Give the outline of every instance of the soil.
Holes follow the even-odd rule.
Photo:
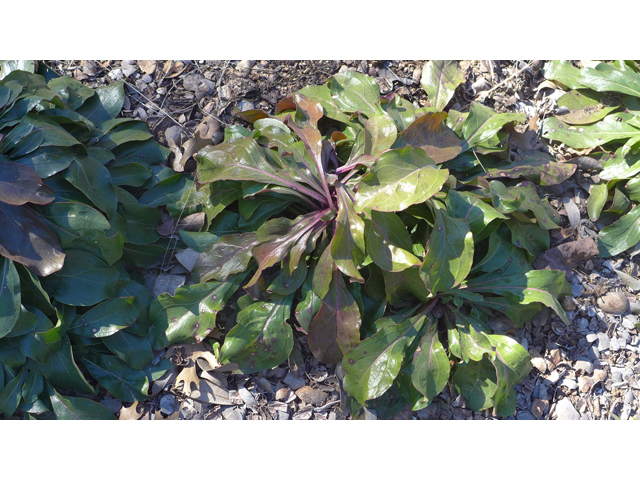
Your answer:
[[[169,137],[179,145],[193,136],[196,126],[206,118],[215,118],[222,128],[232,125],[249,126],[236,113],[257,108],[271,114],[279,101],[309,84],[323,84],[333,75],[346,69],[370,75],[379,83],[382,94],[393,92],[411,101],[418,107],[430,105],[419,82],[424,61],[185,61],[45,61],[47,65],[59,74],[71,75],[92,88],[124,80],[127,94],[123,115],[148,122],[155,137],[162,144],[169,146]],[[584,337],[597,332],[615,336],[621,324],[621,316],[602,313],[595,299],[613,291],[623,291],[632,302],[636,299],[614,272],[614,268],[637,274],[633,257],[626,253],[606,261],[587,254],[569,268],[580,280],[565,308],[575,322],[566,327],[551,317],[538,317],[514,334],[526,344],[535,359],[533,371],[517,389],[517,410],[512,419],[555,419],[576,412],[577,418],[594,419],[628,418],[638,412],[637,388],[631,386],[640,371],[636,350],[600,350],[594,359],[587,355],[594,347]],[[209,374],[204,364],[194,356],[191,364],[200,379],[198,387],[209,386],[208,401],[196,401],[179,378],[194,351],[188,345],[164,353],[177,366],[152,387],[153,399],[137,405],[124,404],[103,390],[99,400],[122,418],[161,419],[350,419],[344,392],[340,388],[341,371],[334,366],[321,364],[311,355],[301,334],[290,360],[279,367],[255,375]],[[515,128],[537,148],[549,150],[561,161],[577,156],[576,152],[559,145],[551,145],[537,137],[538,121],[553,112],[557,96],[542,74],[543,61],[460,61],[465,79],[448,106],[464,112],[474,100],[501,112],[525,112],[528,122]],[[554,233],[553,245],[593,237],[599,228],[588,221],[581,185],[597,181],[589,173],[578,171],[568,183],[546,192],[563,219],[563,229]],[[461,397],[447,388],[429,407],[418,412],[404,410],[396,415],[396,419],[502,419],[491,411],[471,412]],[[581,225],[573,231],[570,224],[567,204],[563,200],[569,191],[577,208]],[[627,388],[612,380],[621,368],[628,368],[636,376],[627,375]],[[626,329],[630,345],[637,345],[638,331]],[[597,295],[589,293],[585,286],[592,283],[599,288]],[[368,418],[376,418],[376,412],[367,412]],[[586,318],[588,329],[579,323]]]

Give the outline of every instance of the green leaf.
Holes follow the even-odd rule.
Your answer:
[[[237,325],[226,335],[224,343],[220,351],[221,362],[226,363],[227,361],[237,363],[244,374],[254,373],[267,368],[275,367],[287,359],[293,347],[293,337],[290,325],[286,322],[290,315],[292,296],[266,301],[259,301],[251,304],[240,311],[237,317]]]
[[[331,95],[337,107],[344,112],[354,113],[358,111],[370,118],[374,117],[377,113],[381,113],[379,87],[376,81],[372,78],[366,75],[350,71],[336,74],[332,79],[330,86]]]
[[[133,324],[140,313],[140,306],[135,297],[119,297],[107,300],[97,305],[75,319],[69,330],[70,333],[88,337],[106,337]]]
[[[431,106],[439,110],[443,110],[452,98],[458,85],[464,81],[464,76],[458,65],[458,61],[431,60],[424,65],[421,80],[421,84],[423,88],[427,93]]]
[[[149,312],[149,317],[153,325],[151,336],[153,349],[157,350],[179,342],[201,341],[214,329],[216,322],[216,315],[223,307],[231,296],[239,287],[246,274],[239,274],[225,282],[213,282],[183,286],[176,289],[174,297],[167,293],[160,294],[151,304]]]
[[[354,125],[351,121],[349,116],[343,113],[342,109],[337,107],[336,103],[332,97],[332,93],[327,85],[308,85],[300,90],[299,93],[307,97],[309,100],[319,102],[323,109],[324,116],[338,121],[348,125]]]
[[[497,168],[489,168],[488,173],[484,176],[489,179],[496,178],[510,178],[515,179],[522,177],[536,182],[543,186],[559,184],[571,177],[578,166],[572,164],[555,162],[549,154],[540,151],[536,151],[531,154],[525,154],[519,159],[508,164],[508,166],[500,166]]]
[[[57,238],[41,219],[24,206],[15,206],[0,202],[0,255],[27,266],[40,276],[46,276],[61,269],[64,261],[65,256]]]
[[[444,122],[447,116],[445,112],[431,112],[425,114],[414,121],[402,134],[401,139],[404,145],[409,145],[423,149],[429,158],[433,159],[438,164],[443,163],[456,157],[462,152],[462,143],[460,139]]]
[[[611,225],[608,226],[601,230],[598,239],[599,256],[607,258],[619,254],[637,244],[640,240],[640,205],[638,205]]]
[[[0,413],[4,414],[6,418],[11,417],[17,408],[22,397],[22,388],[26,380],[28,371],[24,365],[20,373],[21,374],[15,376],[4,388],[0,394]]]
[[[41,335],[54,327],[52,323],[42,312],[35,310],[34,313],[37,320],[37,324],[35,330],[28,333],[20,338],[20,351],[27,357],[31,358],[40,364],[45,363],[52,354],[59,350],[61,343],[59,339],[48,343],[44,341]]]
[[[309,270],[301,289],[302,298],[298,303],[295,309],[295,316],[303,330],[308,333],[310,324],[313,318],[317,313],[321,304],[321,298],[315,294],[312,288],[312,283],[315,271],[318,267],[316,263],[314,262]]]
[[[352,280],[364,284],[364,280],[359,272],[358,266],[364,261],[365,253],[365,237],[364,235],[365,223],[355,212],[353,202],[346,188],[341,183],[336,187],[338,210],[335,231],[331,247],[331,256],[337,267],[346,275],[350,276]]]
[[[400,132],[404,131],[415,119],[415,108],[411,102],[395,94],[392,100],[384,105],[383,106],[387,114],[392,118],[396,125],[397,130]]]
[[[64,147],[76,145],[80,143],[75,137],[68,132],[54,120],[43,115],[35,114],[27,114],[22,120],[20,124],[32,126],[32,133],[38,131],[42,132],[42,140],[38,145],[43,147],[52,146]]]
[[[392,272],[399,272],[414,265],[419,265],[423,262],[411,253],[413,247],[411,238],[403,222],[396,214],[388,212],[380,212],[373,210],[365,210],[365,227],[364,231],[368,253],[371,258],[380,268]]]
[[[475,241],[478,242],[487,236],[482,233],[488,230],[486,227],[495,219],[505,219],[509,218],[482,200],[485,200],[480,196],[469,192],[450,190],[446,200],[447,210],[450,215],[457,218],[465,220],[469,225]]]
[[[370,171],[360,182],[356,196],[355,209],[356,213],[361,213],[366,207],[374,210],[390,212],[401,211],[414,204],[422,203],[439,191],[448,178],[449,170],[437,168],[434,162],[420,149],[408,146],[400,150],[391,150],[381,155],[372,166]]]
[[[468,115],[462,127],[462,134],[463,138],[462,149],[463,152],[473,148],[486,142],[490,139],[506,124],[512,122],[526,122],[526,116],[523,112],[518,114],[512,113],[504,113],[498,114],[489,108],[473,101]]]
[[[631,146],[635,146],[637,139],[631,138],[626,145],[617,149],[613,156],[607,160],[603,169],[600,173],[601,180],[614,180],[632,178],[636,176],[640,171],[640,152],[635,152],[631,151]]]
[[[342,361],[342,367],[345,374],[343,387],[347,393],[363,404],[368,400],[380,397],[390,388],[401,369],[408,346],[414,341],[427,316],[423,313],[397,323],[391,323],[379,329],[376,333],[360,342],[345,355]]]
[[[109,265],[113,264],[122,257],[123,239],[121,234],[111,232],[107,233],[111,228],[110,224],[101,212],[85,204],[76,202],[57,202],[44,206],[38,207],[38,211],[47,222],[51,230],[60,240],[60,244],[63,249],[81,250],[95,255]]]
[[[640,138],[640,130],[627,122],[634,116],[632,114],[618,113],[608,115],[604,120],[594,124],[581,127],[574,127],[566,124],[556,117],[546,118],[542,124],[542,136],[552,140],[556,140],[576,149],[582,149],[594,147],[616,140],[622,140],[632,138],[636,141]]]
[[[496,380],[497,382],[496,370],[492,363],[486,358],[478,362],[472,361],[458,366],[452,378],[452,384],[457,391],[467,400],[468,407],[475,411],[480,411],[493,406],[492,398],[497,388]]]
[[[411,374],[411,380],[414,387],[429,400],[433,400],[444,388],[449,378],[450,370],[449,360],[441,343],[438,337],[437,320],[430,318],[430,322],[424,335],[420,341],[420,343],[414,354],[412,363]]]
[[[112,352],[121,360],[125,362],[134,369],[141,370],[148,366],[153,359],[153,353],[151,348],[151,344],[148,338],[136,336],[121,330],[110,336],[103,338],[103,342],[107,347]]]
[[[567,61],[555,61],[547,61],[544,66],[543,72],[546,79],[555,80],[570,88],[574,89],[585,88],[580,81],[580,69],[574,67]]]
[[[46,178],[67,168],[76,154],[74,149],[70,147],[59,147],[54,146],[50,147],[42,147],[27,155],[15,159],[15,163],[21,164],[34,170],[39,177]]]
[[[513,388],[527,377],[532,367],[529,354],[519,343],[507,336],[486,335],[491,344],[495,349],[495,353],[492,357],[491,360],[496,370],[496,390],[493,399],[494,406],[496,407],[496,413],[501,416],[506,417],[515,414],[516,402],[516,396]]]
[[[140,187],[150,178],[152,174],[150,169],[145,165],[138,163],[129,163],[121,166],[112,166],[110,169],[112,183],[119,186],[126,185],[124,186]]]
[[[147,391],[149,386],[149,382],[145,373],[140,370],[135,370],[125,363],[116,357],[101,355],[88,358],[84,358],[83,363],[91,375],[106,389],[113,395],[123,401],[129,402],[142,401],[148,399]]]
[[[601,62],[593,68],[586,67],[581,69],[578,81],[584,86],[599,92],[610,91],[618,92],[636,97],[640,97],[640,75],[630,69],[619,69],[607,63]]]
[[[606,183],[597,184],[591,185],[589,197],[587,201],[587,208],[590,219],[594,222],[598,219],[603,208],[608,198],[608,189]]]
[[[565,123],[575,125],[581,125],[593,123],[602,119],[609,113],[618,108],[619,104],[611,106],[605,106],[601,102],[603,95],[589,90],[583,89],[579,91],[573,90],[567,93],[558,99],[557,103],[559,107],[565,107],[569,109],[569,113],[557,116]]]
[[[184,194],[191,190],[195,190],[195,185],[193,181],[186,176],[180,173],[176,173],[168,178],[161,181],[156,184],[148,190],[138,199],[139,203],[151,207],[163,206],[180,201]]]
[[[512,243],[516,246],[520,248],[526,249],[529,253],[535,257],[539,255],[550,247],[550,237],[548,231],[541,229],[539,225],[527,222],[526,223],[515,219],[510,219],[505,222],[508,226],[512,233]]]
[[[61,76],[48,81],[47,85],[65,104],[69,109],[76,110],[89,98],[95,95],[95,91],[74,78],[66,76]]]
[[[120,112],[124,103],[125,94],[124,93],[124,86],[122,82],[117,82],[104,87],[95,88],[95,95],[86,100],[76,111],[91,121],[98,126],[104,122],[115,118]]]
[[[119,273],[115,267],[109,266],[90,253],[70,249],[67,254],[67,259],[63,268],[57,273],[42,280],[42,287],[58,301],[69,305],[86,306],[94,305],[108,298],[116,297],[118,292]]]
[[[133,163],[145,164],[151,166],[160,164],[166,160],[170,152],[169,149],[159,144],[152,138],[141,142],[135,141],[125,143],[114,148],[111,151],[115,157],[114,165],[123,165]]]
[[[80,158],[74,158],[68,168],[62,175],[67,180],[77,188],[91,200],[96,207],[102,211],[110,218],[116,213],[117,203],[116,193],[113,185],[111,181],[111,177],[108,169],[97,160],[90,156],[85,156]]]
[[[467,291],[474,293],[491,293],[504,296],[513,303],[525,305],[536,302],[541,303],[552,308],[565,324],[570,324],[564,310],[556,298],[562,295],[570,295],[570,289],[565,277],[565,272],[558,270],[534,270],[521,274],[499,277],[493,280],[471,281],[467,283]]]
[[[239,234],[227,235],[220,237],[218,241],[210,245],[198,258],[192,270],[192,274],[196,282],[201,283],[214,279],[220,281],[224,280],[233,274],[245,271],[252,257],[252,249],[258,244],[258,240],[253,232],[248,234]]]
[[[70,341],[68,335],[63,335],[60,349],[50,355],[46,362],[39,365],[42,374],[53,384],[61,388],[69,389],[73,389],[81,393],[93,395],[96,393],[91,385],[86,380],[75,362]]]
[[[21,297],[20,282],[20,278],[12,260],[0,256],[0,339],[9,334],[20,318]]]
[[[309,329],[308,341],[309,347],[316,358],[323,362],[335,364],[341,361],[343,356],[359,341],[360,337],[359,329],[361,322],[360,312],[357,303],[347,288],[340,270],[334,269],[327,293],[322,298],[322,302],[318,312],[311,322]]]
[[[55,196],[53,190],[42,182],[42,181],[35,171],[21,164],[9,162],[0,162],[0,202],[7,203],[13,205],[22,205],[28,202],[42,205],[47,204],[53,201]]]
[[[391,148],[395,141],[397,136],[397,130],[394,121],[387,114],[378,114],[366,120],[364,134],[365,138],[364,149],[364,153],[375,157]]]
[[[424,261],[420,269],[420,275],[426,286],[433,294],[450,289],[459,284],[464,280],[470,271],[473,260],[474,245],[473,236],[466,220],[451,217],[442,212],[438,204],[434,202],[435,219],[434,228],[427,244],[427,250]]]
[[[141,245],[145,245],[153,243],[160,238],[159,234],[156,232],[156,228],[160,226],[161,220],[161,215],[158,209],[141,204],[129,204],[121,206],[123,215],[126,222],[124,226],[126,229],[126,242]]]
[[[61,420],[114,420],[117,418],[107,408],[100,404],[84,398],[70,397],[66,397],[61,395],[54,389],[50,387],[49,391],[51,403],[56,419]]]

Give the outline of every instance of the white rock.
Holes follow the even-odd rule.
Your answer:
[[[580,420],[580,414],[576,410],[568,397],[566,397],[557,403],[555,412],[557,416],[557,420]]]

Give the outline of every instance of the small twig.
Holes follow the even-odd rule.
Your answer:
[[[519,70],[518,69],[516,65],[516,72],[499,83],[486,92],[485,95],[487,96],[502,85],[513,78],[517,77],[523,71],[527,68],[531,66],[532,62],[528,64],[523,68]]]

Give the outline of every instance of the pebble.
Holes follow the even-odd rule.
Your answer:
[[[613,337],[610,341],[610,349],[613,351],[619,351],[621,348],[620,342],[619,342],[617,337]]]
[[[290,416],[289,413],[280,411],[278,411],[277,414],[277,420],[289,420]]]
[[[545,359],[540,356],[532,356],[531,361],[532,365],[539,371],[544,374],[547,370],[547,363]]]
[[[173,413],[178,410],[178,405],[175,396],[171,394],[168,394],[163,396],[160,400],[160,405],[162,413],[169,415]]]
[[[327,393],[309,386],[305,386],[295,391],[296,395],[304,402],[316,406],[321,406],[325,401],[327,397]]]
[[[547,410],[549,402],[547,400],[539,399],[535,399],[532,404],[531,413],[537,418],[535,419],[539,419],[544,415]]]
[[[562,386],[569,388],[570,390],[574,390],[578,389],[578,384],[575,380],[567,378],[566,378],[561,381],[559,385]]]
[[[301,388],[306,385],[306,383],[304,379],[295,376],[289,372],[283,380],[283,384],[284,383],[289,386],[292,390],[297,390]]]
[[[276,391],[275,396],[275,400],[278,401],[284,401],[288,398],[290,390],[288,388],[284,387]]]
[[[537,419],[534,414],[527,410],[524,410],[517,413],[517,420],[537,420]]]
[[[558,371],[553,371],[550,375],[543,380],[544,385],[549,385],[557,383],[560,379],[561,375]]]
[[[581,416],[576,410],[568,397],[565,397],[556,404],[556,410],[557,420],[579,420]]]
[[[587,354],[590,360],[596,360],[600,358],[601,356],[600,352],[596,346],[594,345],[593,344]]]
[[[587,393],[595,383],[592,377],[582,376],[578,378],[578,383],[579,391],[582,393]]]
[[[635,325],[638,321],[638,317],[635,315],[628,315],[622,318],[622,326],[628,329],[635,329]]]
[[[246,405],[250,407],[257,405],[255,398],[251,392],[244,387],[239,387],[238,392],[238,393]]]
[[[609,349],[610,347],[610,339],[605,333],[601,332],[597,334],[597,336],[598,342],[597,347],[599,351],[603,351]]]
[[[626,393],[624,397],[624,403],[629,404],[633,403],[635,399],[635,397],[632,390],[630,388]]]
[[[587,359],[582,358],[577,360],[573,368],[577,371],[583,371],[587,374],[589,375],[593,373],[594,369],[593,363],[591,362]]]
[[[587,342],[592,343],[596,341],[598,337],[595,333],[590,333],[592,334],[587,334],[585,338],[586,338]]]
[[[603,296],[598,298],[596,303],[601,310],[606,313],[613,314],[621,314],[625,312],[629,307],[629,302],[627,298],[623,293],[619,292],[610,292]]]
[[[244,420],[245,417],[244,408],[240,408],[233,406],[229,406],[222,409],[222,414],[225,420]]]

